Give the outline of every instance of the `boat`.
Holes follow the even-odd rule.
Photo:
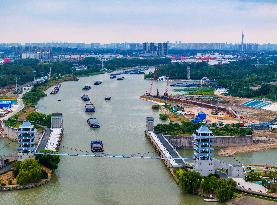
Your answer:
[[[219,200],[214,198],[205,198],[204,201],[207,202],[219,202]]]
[[[95,112],[95,106],[91,103],[89,103],[85,105],[85,112]]]
[[[105,97],[106,102],[107,101],[111,100],[111,97]]]
[[[95,118],[89,118],[87,121],[87,122],[91,128],[100,128],[100,125],[97,119]]]
[[[91,151],[94,152],[103,152],[104,151],[103,142],[99,140],[94,140],[96,141],[91,141]]]
[[[190,82],[178,82],[176,83],[170,84],[171,87],[199,87],[200,85],[201,84]]]
[[[91,86],[87,85],[86,85],[81,89],[84,90],[90,90],[91,88]]]
[[[81,98],[83,101],[90,101],[90,100],[89,96],[84,94]]]
[[[50,93],[51,95],[56,94],[59,92],[56,90],[52,90]]]
[[[61,86],[61,84],[57,84],[59,85],[56,85],[50,93],[51,94],[57,94],[58,93]]]
[[[117,80],[124,80],[124,77],[118,77]]]
[[[95,80],[94,85],[98,85],[102,84],[102,81],[96,81]]]
[[[130,72],[128,73],[130,74],[145,74],[144,71],[140,70],[134,70]]]

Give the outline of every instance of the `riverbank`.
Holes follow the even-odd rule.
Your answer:
[[[276,205],[276,202],[265,200],[261,199],[248,196],[240,196],[242,197],[235,198],[230,201],[225,204],[227,205]]]
[[[53,173],[51,170],[45,167],[43,167],[43,170],[47,173],[47,177],[46,179],[42,179],[39,181],[34,183],[30,183],[23,185],[21,185],[17,184],[17,181],[12,170],[6,172],[1,175],[0,176],[0,191],[9,191],[20,190],[29,189],[41,186],[47,184],[51,180]]]
[[[273,142],[275,143],[265,143],[253,144],[245,146],[239,146],[224,148],[220,149],[218,153],[219,156],[234,156],[240,154],[246,153],[257,152],[266,151],[272,149],[277,149],[277,142]]]
[[[220,156],[232,156],[237,155],[243,153],[247,153],[263,151],[271,149],[277,149],[277,133],[272,131],[258,131],[254,130],[252,136],[253,134],[253,140],[248,140],[247,136],[242,140],[246,141],[244,143],[240,143],[239,138],[236,143],[227,143],[225,147],[223,143],[221,146],[222,147],[217,154]],[[191,108],[190,110],[191,105],[187,104],[184,107],[183,103],[175,104],[178,102],[173,102],[173,106],[177,107],[183,107],[184,111],[182,112],[176,111],[178,112],[172,112],[171,110],[164,107],[160,108],[161,113],[166,114],[169,118],[170,122],[177,123],[179,124],[184,121],[191,121],[195,116],[195,111],[193,115]],[[147,96],[141,96],[140,98],[146,101],[159,104],[164,103],[168,103],[168,104],[172,103],[172,102],[161,99],[151,97]],[[181,146],[188,144],[192,145],[192,143],[182,143],[180,139],[176,138],[176,143]],[[206,115],[210,115],[210,112],[206,112],[207,108],[204,112]],[[207,117],[208,121],[211,125],[211,118]],[[234,142],[235,137],[229,138]],[[236,118],[238,124],[240,119]],[[216,119],[213,115],[212,118]],[[263,109],[261,112],[265,112]],[[226,140],[228,139],[222,138]],[[185,115],[182,114],[185,113]],[[199,112],[199,107],[198,110]],[[239,137],[242,138],[244,137]]]

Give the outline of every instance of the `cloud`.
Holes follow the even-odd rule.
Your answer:
[[[0,41],[24,42],[27,41],[68,41],[91,42],[132,41],[157,40],[161,41],[172,40],[212,42],[238,41],[242,29],[246,34],[246,40],[257,42],[277,42],[276,28],[277,16],[277,1],[247,0],[146,0],[103,0],[99,1],[89,0],[44,0],[0,0],[0,14],[1,12],[0,24],[5,29],[0,32]]]

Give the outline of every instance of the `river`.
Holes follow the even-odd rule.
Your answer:
[[[158,113],[151,110],[152,104],[139,99],[139,96],[149,89],[150,82],[143,80],[143,76],[133,75],[126,75],[126,79],[122,81],[111,80],[107,74],[88,77],[83,77],[77,82],[66,82],[62,84],[61,91],[56,95],[49,95],[38,102],[38,111],[45,113],[62,112],[64,117],[64,138],[62,144],[61,152],[74,152],[70,148],[86,151],[90,151],[90,141],[94,139],[101,139],[104,143],[105,153],[143,153],[150,152],[155,154],[151,144],[144,138],[145,120],[146,116],[154,116],[156,123],[159,122]],[[63,205],[74,204],[84,205],[88,204],[99,205],[127,205],[131,204],[138,205],[144,204],[155,205],[199,205],[204,204],[203,198],[182,193],[170,174],[161,161],[155,160],[129,159],[117,159],[62,157],[55,175],[49,184],[38,188],[28,190],[0,193],[0,204],[11,205],[19,204],[26,205],[32,204],[36,205],[53,204],[59,204]],[[276,164],[277,153],[276,149],[264,152],[252,153],[240,155],[235,158],[227,158],[231,161],[240,161],[244,163],[250,163],[255,162]],[[84,103],[80,98],[83,93],[82,87],[87,84],[92,85],[95,80],[100,80],[104,83],[98,86],[93,86],[92,90],[86,92],[92,100],[96,107],[96,113],[88,114],[84,112]],[[11,144],[6,140],[0,140],[1,153],[7,154],[15,151],[16,144]],[[102,127],[94,131],[88,127],[86,120],[91,116],[96,116]],[[155,82],[153,89],[160,88],[160,92],[164,92],[166,83],[162,82]],[[192,150],[185,150],[180,153],[186,157],[192,155]],[[107,102],[103,101],[105,96],[111,96],[112,100]]]
[[[154,152],[152,145],[144,138],[145,122],[147,116],[154,116],[157,123],[158,119],[158,113],[152,111],[151,106],[152,104],[139,99],[139,96],[145,92],[149,87],[149,82],[143,80],[143,76],[133,75],[127,75],[125,80],[121,81],[114,80],[109,79],[108,74],[80,78],[79,82],[66,82],[62,84],[61,91],[56,95],[49,95],[38,102],[38,110],[44,113],[62,112],[64,117],[64,137],[61,150],[63,152],[71,152],[70,147],[90,151],[90,141],[94,139],[101,139],[104,143],[105,152],[110,153],[137,153]],[[0,204],[20,204],[24,205],[35,204],[41,205],[48,204],[110,205],[149,204],[153,205],[190,204],[204,204],[203,198],[183,194],[162,162],[158,160],[126,159],[113,159],[70,157],[62,157],[56,175],[50,183],[44,186],[37,188],[28,190],[0,193]],[[97,108],[95,114],[88,114],[84,112],[84,103],[80,98],[83,93],[82,87],[87,84],[92,85],[95,80],[100,80],[104,83],[98,86],[93,86],[92,90],[86,91]],[[101,125],[100,129],[94,131],[88,127],[86,121],[91,115],[97,117]],[[159,91],[164,92],[165,82],[157,82],[158,86],[164,88]],[[103,101],[105,96],[111,96],[112,100],[108,102]],[[1,141],[0,146],[8,142]],[[156,88],[153,85],[153,92]],[[11,149],[16,148],[13,145]]]

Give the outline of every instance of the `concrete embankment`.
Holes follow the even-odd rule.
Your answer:
[[[163,135],[157,135],[153,132],[149,132],[145,131],[145,137],[149,140],[154,147],[154,148],[160,156],[165,165],[169,170],[178,185],[179,181],[176,175],[175,170],[182,167],[191,169],[192,165],[184,161],[180,155],[177,151]]]
[[[225,148],[221,149],[218,153],[219,156],[233,156],[239,154],[253,152],[257,152],[264,151],[272,149],[277,149],[277,142],[272,142],[274,143],[261,143],[249,145],[242,146],[230,147]]]
[[[214,142],[213,146],[216,147],[220,148],[225,147],[236,146],[249,145],[253,144],[253,137],[251,136],[216,136],[214,140]],[[171,136],[167,135],[165,136],[174,147],[181,148],[192,148],[193,146],[193,137],[191,136]]]
[[[39,182],[35,183],[33,183],[25,185],[12,185],[0,186],[0,191],[6,191],[21,190],[33,188],[38,187],[42,185],[46,184],[50,181],[51,177],[50,175],[48,178],[49,179],[44,179]]]

